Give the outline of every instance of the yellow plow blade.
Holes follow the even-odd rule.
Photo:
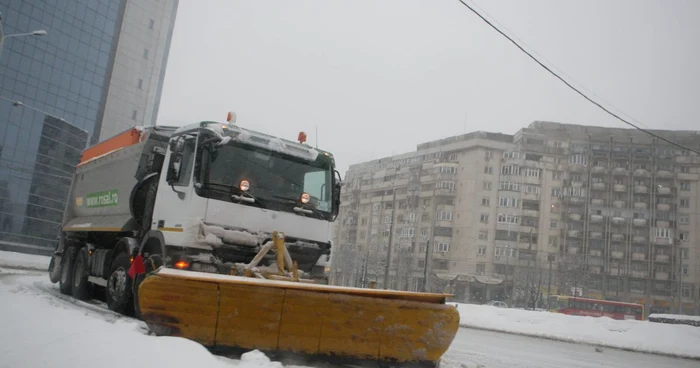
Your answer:
[[[449,347],[459,328],[459,314],[454,306],[445,304],[446,294],[419,293],[331,286],[184,271],[162,268],[143,280],[138,292],[140,309],[144,320],[156,335],[179,336],[194,340],[210,348],[258,349],[265,352],[295,353],[344,361],[372,361],[425,366],[434,366]]]

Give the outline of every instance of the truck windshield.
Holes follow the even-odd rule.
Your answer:
[[[209,161],[203,164],[205,168],[202,184],[213,189],[226,190],[235,194],[242,179],[248,181],[250,187],[248,191],[262,205],[266,208],[293,212],[302,193],[309,193],[311,200],[308,206],[315,210],[316,217],[330,219],[332,212],[332,198],[331,193],[332,181],[332,171],[329,163],[322,159],[312,162],[277,152],[235,143],[230,143],[221,147],[212,155],[204,152],[203,159]]]

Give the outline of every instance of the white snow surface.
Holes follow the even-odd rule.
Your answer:
[[[619,348],[643,352],[668,354],[687,357],[700,358],[700,328],[688,325],[655,323],[647,321],[627,320],[616,320],[606,317],[574,316],[547,312],[502,308],[484,305],[458,304],[461,326],[481,328],[510,333],[520,334]]]
[[[38,255],[28,254],[9,251],[0,251],[0,267],[19,268],[27,268],[41,270],[48,270],[48,266],[52,257]]]
[[[696,321],[700,321],[700,316],[677,315],[675,314],[658,314],[654,313],[656,314],[651,314],[650,317],[662,318],[664,319],[679,320]]]

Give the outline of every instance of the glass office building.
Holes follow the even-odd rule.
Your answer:
[[[0,6],[3,35],[46,30],[45,36],[6,37],[0,50],[0,245],[22,244],[37,247],[53,247],[59,230],[73,170],[86,146],[134,126],[155,124],[178,0],[46,0],[1,1]]]

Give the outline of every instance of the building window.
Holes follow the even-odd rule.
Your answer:
[[[436,243],[435,252],[448,252],[450,247],[450,244],[448,243]]]
[[[680,241],[684,243],[688,242],[689,238],[689,234],[686,232],[681,232],[679,235],[679,237]]]
[[[137,110],[133,110],[132,113],[132,120],[136,120],[137,118]]]
[[[551,221],[550,222],[550,229],[557,229],[558,227],[558,222],[553,220]]]
[[[683,173],[690,173],[690,168],[687,166],[681,166],[680,168],[680,172]]]
[[[446,189],[450,190],[450,191],[455,189],[455,183],[451,181],[443,181],[436,183],[436,188],[439,189]]]
[[[688,259],[689,257],[689,249],[685,248],[681,248],[681,257],[684,259]]]
[[[152,19],[149,20],[149,24],[148,28],[151,29],[155,28],[154,27],[154,23],[156,22]]]
[[[561,196],[561,189],[556,187],[551,189],[551,197],[556,198],[560,198]]]
[[[490,198],[486,197],[483,197],[482,200],[482,206],[484,206],[489,207],[490,205]]]
[[[499,189],[501,190],[510,191],[519,191],[519,187],[520,183],[512,181],[500,181]]]
[[[528,177],[532,177],[539,178],[541,170],[537,168],[533,168],[527,167],[525,171],[525,176]]]
[[[452,212],[450,211],[438,211],[437,218],[440,221],[451,221],[452,219]]]
[[[483,190],[492,190],[492,183],[489,181],[484,181],[483,184]]]
[[[688,298],[692,297],[692,290],[690,286],[691,285],[683,284],[681,288],[681,293],[683,298]]]
[[[480,230],[478,235],[478,239],[483,240],[488,240],[488,230]]]
[[[672,234],[671,229],[667,228],[656,228],[656,238],[663,238],[667,239],[672,238]]]
[[[681,198],[680,201],[680,207],[685,208],[689,208],[690,206],[690,199],[688,198]]]
[[[518,218],[518,216],[513,214],[498,214],[497,221],[499,223],[519,224]]]
[[[561,172],[559,171],[553,171],[552,174],[552,180],[561,180]]]
[[[488,150],[486,150],[485,153],[485,159],[490,159],[492,156],[492,151]]]
[[[415,228],[402,228],[401,231],[401,237],[413,238],[415,233]]]
[[[689,223],[689,216],[687,215],[679,215],[678,220],[679,224],[686,225],[690,224]]]
[[[682,275],[688,275],[688,266],[686,265],[682,265],[684,266],[681,266]]]
[[[690,191],[690,182],[686,181],[681,181],[680,184],[680,190],[683,191]]]
[[[569,164],[580,164],[586,166],[587,164],[587,156],[583,155],[574,155],[569,157]]]
[[[480,222],[483,223],[488,223],[489,217],[489,215],[487,214],[481,214],[480,217]]]
[[[519,207],[519,199],[512,197],[500,197],[499,200],[499,206],[502,207]]]
[[[549,246],[558,246],[558,237],[556,236],[549,236],[549,243],[548,241]]]
[[[479,247],[477,251],[477,255],[480,256],[484,256],[486,255],[487,249],[486,247]]]
[[[484,169],[484,174],[492,174],[493,172],[493,167],[491,166],[485,166]]]
[[[142,88],[143,84],[143,80],[139,78],[137,82],[137,87],[140,91]]]
[[[519,175],[520,173],[520,167],[516,165],[506,165],[501,168],[501,174],[504,175]]]
[[[515,159],[519,158],[520,154],[519,152],[514,152],[504,151],[503,154],[503,158],[506,159]]]

